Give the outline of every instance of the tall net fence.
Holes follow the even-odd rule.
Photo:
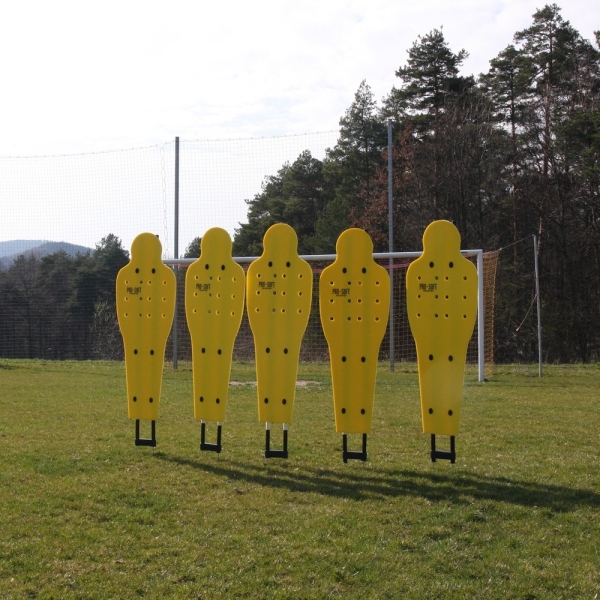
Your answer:
[[[194,140],[105,153],[38,157],[0,157],[0,196],[3,212],[0,222],[0,358],[89,359],[122,359],[123,347],[115,316],[114,295],[116,273],[128,258],[128,252],[134,237],[145,230],[157,234],[163,244],[163,258],[181,257],[188,244],[216,225],[233,234],[240,223],[246,222],[247,202],[262,191],[263,182],[308,149],[315,158],[324,159],[327,149],[336,145],[338,131],[313,134],[268,138],[212,141]],[[407,321],[404,279],[410,261],[395,259],[392,266],[394,274],[394,361],[415,361],[414,344]],[[329,356],[318,313],[318,278],[326,263],[313,263],[315,296],[301,354],[302,360],[324,360]],[[191,359],[189,336],[182,302],[186,268],[179,266],[178,359]],[[236,360],[253,359],[253,339],[245,317],[235,348]],[[477,330],[469,347],[468,361],[477,362]],[[381,359],[390,359],[389,330],[381,347]],[[493,309],[486,309],[486,337],[493,331]],[[176,223],[175,167],[178,163],[178,219]],[[172,338],[167,347],[167,360],[174,359]],[[486,344],[486,357],[493,359],[493,347]],[[493,285],[486,294],[493,298]],[[390,268],[388,258],[381,265]]]
[[[114,319],[114,284],[117,271],[127,259],[127,249],[136,235],[144,230],[158,234],[165,248],[173,234],[173,144],[104,153],[39,157],[0,157],[0,198],[2,209],[0,224],[0,356],[11,358],[84,359],[96,357],[101,323]]]
[[[327,149],[335,146],[339,132],[318,133],[280,137],[224,140],[193,140],[180,142],[179,241],[179,252],[180,256],[190,242],[212,227],[218,226],[226,230],[233,236],[235,229],[247,220],[248,206],[245,202],[260,192],[265,177],[274,176],[287,163],[293,163],[303,151],[309,150],[314,158],[321,160],[325,158]]]
[[[134,237],[144,231],[155,233],[161,240],[165,260],[182,253],[188,243],[212,226],[221,226],[233,234],[239,223],[246,221],[247,201],[261,192],[261,183],[308,149],[316,158],[324,158],[327,148],[335,145],[338,132],[243,140],[169,142],[161,145],[102,153],[31,157],[0,157],[0,201],[2,208],[0,223],[0,357],[13,358],[77,359],[117,357],[122,353],[120,335],[115,330],[114,289],[116,274],[126,260]],[[179,167],[179,219],[175,223],[175,162]]]
[[[90,250],[110,233],[121,239],[125,248],[129,248],[134,237],[140,232],[149,231],[158,234],[166,250],[173,235],[173,187],[174,169],[173,142],[165,145],[103,153],[36,157],[0,157],[0,198],[2,202],[2,218],[0,222],[0,247],[4,259],[32,252],[31,242],[44,242],[61,243],[66,250],[73,250],[67,244],[79,247],[79,252]]]
[[[110,233],[119,238],[127,250],[138,233],[148,231],[159,235],[163,246],[163,258],[173,258],[175,247],[175,180],[176,142],[161,145],[102,153],[31,157],[0,157],[0,196],[3,212],[0,221],[0,266],[4,271],[15,256],[33,254],[40,241],[64,244],[68,252],[91,250]],[[306,149],[316,158],[324,159],[327,148],[335,146],[338,131],[302,135],[231,140],[195,140],[179,142],[179,200],[178,245],[180,255],[190,242],[212,226],[222,227],[232,235],[239,224],[246,221],[247,202],[259,193],[265,177],[274,176],[287,163],[292,163]],[[71,250],[66,244],[79,247]]]

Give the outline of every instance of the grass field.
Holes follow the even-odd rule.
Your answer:
[[[0,598],[476,598],[567,599],[600,597],[600,366],[549,366],[540,380],[535,367],[513,366],[499,367],[488,383],[477,383],[475,370],[467,372],[456,464],[429,461],[429,439],[421,431],[416,366],[399,365],[393,374],[380,365],[368,462],[341,463],[341,436],[335,433],[328,366],[301,364],[299,378],[313,382],[297,391],[288,460],[264,459],[264,429],[257,419],[255,387],[244,385],[231,387],[221,455],[199,451],[199,424],[192,419],[190,365],[165,372],[156,450],[134,447],[134,425],[126,417],[124,369],[121,363],[0,361]],[[254,364],[235,364],[231,379],[249,383],[255,379]],[[273,447],[280,447],[281,431],[273,429]],[[360,439],[351,437],[351,449],[359,449]]]

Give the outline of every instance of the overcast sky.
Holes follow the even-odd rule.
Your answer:
[[[75,153],[137,147],[170,141],[177,135],[184,139],[215,139],[277,135],[334,130],[363,78],[380,101],[397,81],[393,72],[406,61],[406,51],[419,36],[441,26],[452,51],[466,49],[470,54],[462,73],[475,75],[487,70],[489,60],[510,43],[514,32],[530,25],[533,12],[544,5],[540,0],[300,0],[226,0],[206,2],[180,0],[26,1],[4,2],[0,22],[0,79],[2,88],[0,119],[0,156]],[[562,15],[586,38],[593,39],[593,29],[600,29],[599,0],[571,0],[562,3]]]

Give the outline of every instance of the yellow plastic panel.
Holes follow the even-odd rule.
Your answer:
[[[262,256],[250,265],[247,275],[247,306],[250,325],[254,335],[257,373],[259,421],[291,424],[301,341],[307,325],[311,307],[312,289],[312,271],[308,263],[298,257],[297,250],[297,237],[295,231],[288,225],[280,223],[270,227],[264,236],[263,243],[264,250]]]
[[[478,275],[475,266],[460,254],[460,235],[456,227],[448,221],[440,220],[432,223],[426,228],[423,238],[423,255],[409,266],[406,277],[407,307],[411,329],[416,342],[418,361],[423,429],[425,433],[454,436],[458,435],[467,347],[473,331],[477,310]]]
[[[201,256],[187,269],[185,295],[186,316],[192,342],[194,402],[194,418],[202,420],[224,422],[234,342],[240,327],[243,311],[245,287],[245,278],[243,268],[233,261],[231,254],[232,244],[229,234],[221,228],[210,228],[201,240]]]
[[[118,320],[124,343],[129,419],[157,420],[163,373],[165,345],[172,325],[175,305],[176,283],[173,271],[164,265],[161,258],[162,246],[156,235],[149,233],[142,233],[135,238],[132,245],[130,262],[118,272],[116,284],[116,299]]]
[[[389,312],[390,280],[386,270],[373,261],[373,242],[365,231],[355,228],[344,231],[338,239],[336,245],[337,259],[321,273],[319,297],[321,322],[329,346],[333,386],[336,431],[343,433],[370,433],[371,426],[379,348],[387,326]]]

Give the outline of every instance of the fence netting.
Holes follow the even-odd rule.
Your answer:
[[[261,186],[266,177],[275,176],[286,163],[292,164],[304,150],[309,150],[314,158],[321,160],[325,158],[327,149],[335,147],[338,131],[290,136],[210,141],[206,140],[180,141],[179,242],[179,255],[181,256],[190,242],[212,227],[221,227],[233,235],[239,224],[247,221],[248,206],[246,202],[262,191]]]
[[[87,359],[123,359],[122,343],[116,320],[114,290],[116,274],[127,260],[132,240],[140,233],[148,230],[161,238],[164,259],[182,257],[187,246],[211,227],[220,226],[234,236],[236,228],[246,220],[248,201],[261,192],[263,182],[308,149],[314,157],[322,160],[337,141],[338,131],[283,137],[212,141],[200,140],[180,141],[177,161],[175,141],[155,146],[92,154],[34,157],[0,157],[0,197],[2,205],[0,224],[0,358]],[[394,259],[392,267],[394,275],[394,360],[415,361],[415,350],[406,315],[404,280],[409,260]],[[301,352],[302,360],[327,360],[328,353],[318,314],[318,277],[326,263],[311,262],[315,279],[312,311]],[[178,267],[179,305],[177,316],[179,339],[177,357],[183,361],[191,359],[189,335],[184,313],[183,290],[186,267]],[[234,350],[236,360],[252,360],[254,349],[249,323],[245,317]],[[175,222],[175,162],[179,162],[178,223]],[[468,361],[477,362],[477,330],[469,346]],[[381,347],[381,359],[390,359],[389,330]],[[486,335],[493,331],[493,307],[486,320]],[[168,341],[166,360],[173,360],[173,340]],[[389,269],[388,258],[380,264]],[[488,359],[494,357],[490,347]]]

